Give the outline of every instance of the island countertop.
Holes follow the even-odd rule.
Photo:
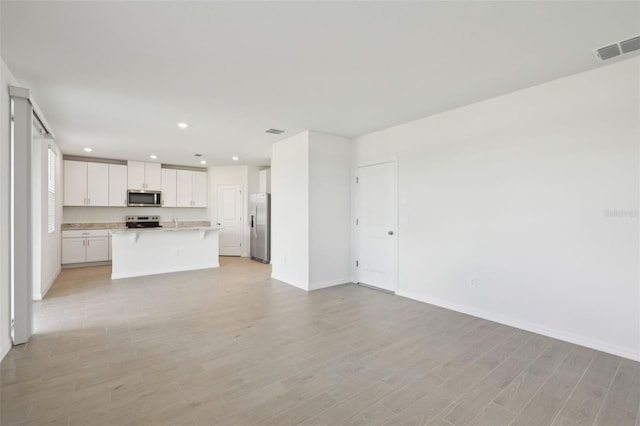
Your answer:
[[[123,230],[127,229],[125,222],[68,222],[62,224],[62,230],[79,230],[102,229],[106,229]],[[210,227],[211,223],[208,221],[178,221],[178,228]],[[174,228],[175,226],[174,222],[170,221],[163,221],[159,223],[164,227],[169,228]]]
[[[168,232],[191,231],[207,231],[220,230],[224,229],[223,227],[203,226],[183,226],[179,227],[167,227],[145,228],[131,228],[117,229],[111,230],[112,234],[128,233],[147,232]]]

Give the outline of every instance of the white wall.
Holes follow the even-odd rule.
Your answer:
[[[279,280],[306,290],[309,290],[309,132],[303,132],[272,145],[271,176],[271,250],[272,276]]]
[[[399,224],[399,294],[635,359],[640,359],[639,230],[638,219],[639,197],[640,85],[640,59],[634,58],[358,138],[354,146],[354,167],[398,156]],[[622,217],[607,217],[607,211],[618,209]],[[468,285],[470,278],[477,279],[477,289]]]
[[[271,172],[270,168],[265,168],[259,171],[259,175],[258,192],[261,193],[271,193]]]
[[[272,205],[272,277],[306,290],[313,290],[349,282],[350,226],[350,142],[347,138],[310,131],[305,131],[273,145],[271,175]]]
[[[350,140],[346,138],[317,132],[309,132],[309,290],[350,282],[350,190],[350,177],[351,151]]]
[[[42,300],[57,277],[61,269],[61,234],[63,191],[62,179],[63,167],[62,153],[53,140],[44,138],[34,131],[32,155],[33,200],[32,209],[34,213],[33,222],[33,248],[34,252],[33,267],[34,271],[32,296],[34,300]],[[57,153],[56,176],[56,232],[49,234],[48,229],[48,150],[49,146]]]
[[[260,184],[261,168],[256,166],[248,166],[248,195],[261,192]]]
[[[10,101],[8,90],[8,85],[18,85],[17,81],[13,76],[4,61],[0,57],[0,360],[4,357],[11,347],[10,330],[10,244],[9,239],[10,231],[9,227],[10,217]]]
[[[217,217],[218,214],[217,209],[217,192],[218,185],[241,185],[242,197],[243,225],[241,229],[241,234],[242,247],[241,256],[245,257],[249,256],[249,238],[248,221],[246,220],[248,208],[249,182],[249,166],[237,166],[217,167],[215,166],[208,169],[208,174],[209,180],[208,184],[209,188],[209,215],[211,223],[214,224],[218,222]],[[255,168],[251,168],[252,172],[252,186],[255,176]]]

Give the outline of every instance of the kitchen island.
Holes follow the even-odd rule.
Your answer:
[[[219,267],[219,251],[218,247],[219,233],[220,227],[167,227],[163,228],[133,229],[112,230],[112,279],[117,279],[173,272]]]

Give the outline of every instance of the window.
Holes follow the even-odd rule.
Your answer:
[[[57,155],[49,146],[48,153],[48,186],[47,184],[48,192],[48,233],[54,233],[56,230],[56,169]]]

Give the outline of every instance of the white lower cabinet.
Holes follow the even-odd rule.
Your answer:
[[[86,262],[86,257],[85,238],[62,238],[62,264],[78,263]]]
[[[62,232],[62,264],[68,264],[105,261],[109,260],[110,256],[110,252],[109,235],[107,230],[71,230]]]
[[[105,261],[109,259],[109,252],[108,237],[106,236],[104,237],[95,237],[86,239],[86,261],[88,262]]]

